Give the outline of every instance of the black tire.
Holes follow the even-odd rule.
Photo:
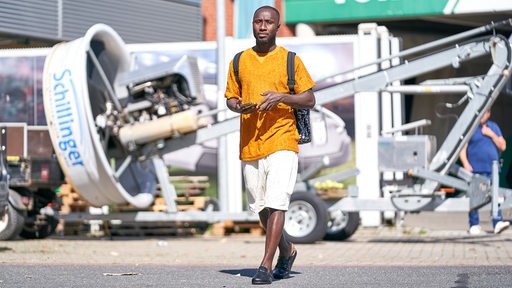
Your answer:
[[[215,198],[209,198],[205,203],[203,209],[202,207],[202,211],[210,212],[215,211],[220,211],[220,206],[218,200]],[[198,222],[196,225],[197,233],[202,234],[206,232],[210,226],[210,223],[206,222]]]
[[[0,240],[12,240],[17,238],[23,228],[24,223],[25,219],[23,211],[20,211],[16,209],[9,203],[7,208],[7,212],[2,220],[0,218]]]
[[[20,233],[20,237],[27,239],[43,239],[53,234],[58,224],[58,220],[55,218],[56,212],[55,207],[58,205],[54,205],[57,199],[55,192],[53,190],[46,188],[40,188],[35,191],[23,190],[16,190],[21,195],[30,195],[33,199],[33,206],[32,210],[27,212],[24,225]],[[53,204],[50,207],[49,204]]]
[[[337,213],[331,213],[331,215],[334,214],[333,218],[330,218],[328,222],[328,228],[324,239],[327,240],[341,241],[350,238],[355,232],[358,228],[360,223],[360,219],[359,212],[347,212],[337,211]]]
[[[289,210],[286,213],[286,219],[284,231],[287,239],[294,243],[313,243],[323,239],[327,230],[327,224],[328,218],[327,207],[324,201],[313,193],[307,192],[296,192],[291,195]]]
[[[58,224],[58,220],[54,217],[46,215],[34,215],[27,218],[25,222],[19,235],[23,238],[28,239],[43,239],[53,234]]]
[[[202,211],[220,211],[220,206],[218,200],[215,198],[209,198],[205,203],[203,208]]]

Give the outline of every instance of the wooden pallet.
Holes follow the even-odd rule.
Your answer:
[[[198,211],[203,210],[210,199],[210,197],[204,196],[206,190],[209,186],[209,176],[172,176],[169,178],[174,187],[178,196],[176,199],[177,211]],[[167,206],[164,197],[156,197],[154,204],[151,208],[152,211],[167,211]]]
[[[347,197],[348,195],[348,190],[344,189],[320,189],[322,190],[317,190],[317,195],[324,200],[336,200]]]
[[[109,236],[190,236],[203,233],[207,227],[207,225],[200,223],[190,223],[168,222],[146,222],[128,221],[124,221],[120,223],[105,222],[104,228]]]
[[[204,195],[207,188],[209,188],[209,176],[170,176],[169,178],[170,182],[174,185],[177,195],[187,197],[193,196]]]
[[[218,223],[213,224],[210,232],[212,236],[225,236],[237,234],[246,234],[254,236],[260,236],[266,234],[263,228],[259,222],[243,221],[239,221],[225,220],[224,222]]]
[[[210,225],[205,222],[178,223],[166,222],[124,222],[120,224],[115,224],[105,221],[103,227],[106,233],[110,235],[136,236],[157,235],[191,235],[205,232]],[[209,187],[208,176],[174,176],[170,178],[176,190],[178,196],[176,200],[177,211],[187,211],[191,210],[198,211],[203,210],[211,198],[204,195],[206,189]],[[90,206],[70,184],[62,185],[58,194],[62,201],[60,214],[68,214],[74,212],[87,212]],[[145,208],[140,208],[129,204],[119,205],[112,205],[109,211],[114,213],[125,212],[150,211],[160,212],[167,211],[167,206],[165,200],[157,190],[157,195],[152,206]],[[65,235],[77,235],[83,227],[82,223],[79,225],[73,225],[77,223],[65,223],[60,223],[59,232]]]
[[[112,206],[109,211],[116,213],[123,212],[150,211],[159,212],[167,212],[167,207],[166,202],[164,198],[159,196],[154,199],[154,203],[150,206],[145,208],[140,208],[129,204]],[[187,197],[181,196],[183,197],[177,197],[175,203],[176,201],[177,211],[200,211],[204,209],[206,204],[210,199],[210,197],[204,196],[199,196]]]
[[[173,184],[179,197],[176,200],[179,211],[192,210],[200,210],[204,208],[205,203],[211,198],[199,195],[204,195],[205,191],[209,186],[209,176],[173,176],[169,178]],[[86,212],[89,207],[88,202],[69,184],[62,184],[57,195],[61,198],[62,204],[60,214],[68,214],[72,212]],[[166,211],[166,204],[164,198],[157,196],[153,205],[146,209],[142,209],[129,205],[120,205],[119,208],[115,208],[117,212],[138,210],[147,211]],[[161,194],[158,190],[157,195]]]
[[[206,204],[210,197],[202,196],[196,196],[188,197],[182,196],[176,198],[177,211],[199,211],[203,210]],[[164,197],[156,197],[154,203],[150,208],[153,211],[158,212],[163,211],[167,211],[167,206]]]
[[[59,213],[62,214],[68,214],[72,212],[85,212],[88,210],[89,206],[88,202],[75,190],[73,188],[70,184],[62,184],[57,195],[57,196],[61,198],[61,207]]]

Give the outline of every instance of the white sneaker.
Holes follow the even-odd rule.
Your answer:
[[[500,221],[498,222],[497,222],[494,229],[494,233],[497,234],[498,234],[510,227],[510,222],[508,221]]]
[[[469,232],[470,235],[483,235],[487,234],[482,228],[480,225],[474,225],[470,227]]]

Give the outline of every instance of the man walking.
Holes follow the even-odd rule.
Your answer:
[[[273,279],[283,279],[288,277],[297,254],[295,246],[285,238],[283,231],[285,216],[296,181],[298,164],[298,135],[293,108],[314,108],[315,99],[312,89],[315,84],[300,58],[295,55],[294,66],[296,84],[294,88],[295,93],[290,92],[287,85],[287,57],[288,51],[284,48],[276,45],[276,37],[280,24],[280,12],[272,6],[264,6],[257,9],[253,16],[252,24],[256,45],[243,51],[239,60],[238,81],[233,68],[233,60],[230,65],[225,95],[227,107],[232,111],[240,113],[240,158],[242,162],[247,198],[250,210],[258,214],[266,233],[265,252],[257,272],[252,279],[252,284],[271,284]],[[279,255],[276,267],[272,270],[272,263],[277,249],[279,249]]]

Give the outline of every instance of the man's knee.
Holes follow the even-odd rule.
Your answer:
[[[277,212],[278,213],[286,213],[286,210],[279,209],[268,207],[267,206],[264,210],[266,209],[268,211],[268,215],[270,215]]]

